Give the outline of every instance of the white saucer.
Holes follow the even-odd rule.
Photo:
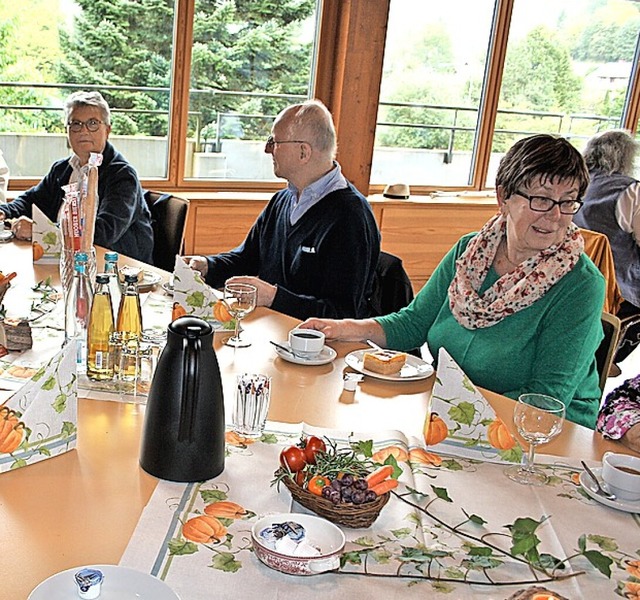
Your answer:
[[[313,357],[305,358],[296,356],[277,347],[274,347],[277,354],[285,360],[292,363],[313,366],[323,365],[331,362],[336,358],[337,354],[333,348],[325,345],[320,353]],[[291,349],[288,340],[280,343],[284,348]]]
[[[174,294],[174,289],[170,282],[163,282],[161,287],[168,295],[173,296]]]
[[[584,471],[580,473],[579,480],[582,487],[589,496],[595,500],[609,507],[626,512],[635,513],[640,513],[640,500],[635,501],[620,499],[610,500],[596,493],[596,488],[594,483],[590,476]],[[592,470],[600,482],[601,484],[602,482],[600,475],[603,468],[592,468]]]
[[[180,600],[179,596],[164,582],[146,573],[129,568],[115,565],[89,565],[89,567],[100,570],[104,576],[104,580],[101,586],[100,598],[112,600],[122,600],[134,598],[141,600]],[[79,598],[74,578],[74,574],[85,567],[79,566],[53,575],[38,585],[29,595],[28,600],[67,600]]]
[[[382,374],[365,369],[363,365],[364,361],[364,354],[372,351],[371,349],[355,350],[345,357],[345,362],[348,366],[365,375],[384,380],[393,381],[414,381],[427,378],[433,374],[434,370],[432,365],[415,356],[408,354],[404,365],[399,373],[389,374]]]

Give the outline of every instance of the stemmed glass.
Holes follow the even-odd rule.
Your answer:
[[[513,420],[516,427],[523,439],[529,443],[529,450],[522,465],[515,465],[504,470],[507,476],[518,483],[532,485],[544,485],[547,481],[547,477],[544,472],[534,466],[534,457],[536,446],[546,443],[559,434],[562,428],[565,415],[565,407],[564,403],[550,396],[534,393],[527,393],[520,396],[514,408]]]
[[[240,321],[247,315],[255,309],[257,300],[257,289],[255,285],[240,283],[229,283],[225,285],[224,292],[223,301],[228,311],[235,321],[235,328],[234,335],[226,340],[226,345],[232,346],[237,348],[250,346],[251,342],[241,339],[240,334]]]

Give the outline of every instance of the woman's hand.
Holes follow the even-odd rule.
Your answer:
[[[327,339],[339,341],[352,341],[363,342],[369,339],[384,347],[386,344],[386,336],[381,326],[374,319],[364,319],[360,320],[350,319],[343,319],[339,320],[331,319],[310,318],[303,322],[299,327],[318,330],[324,333]]]
[[[203,277],[205,277],[208,271],[208,264],[207,259],[203,256],[182,256],[184,262],[192,269],[200,272]]]
[[[635,451],[640,453],[640,423],[639,423],[632,426],[620,440],[624,445]]]
[[[13,221],[11,228],[17,240],[30,240],[32,236],[32,227],[33,221],[29,218],[25,216],[22,216],[17,219]]]

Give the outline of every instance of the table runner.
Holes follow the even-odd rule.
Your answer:
[[[393,431],[358,434],[270,422],[261,440],[252,443],[228,432],[225,470],[218,478],[199,484],[183,484],[161,481],[146,507],[120,563],[150,573],[166,581],[184,600],[211,598],[245,598],[263,595],[284,600],[328,594],[335,600],[361,597],[386,599],[396,597],[421,599],[437,592],[448,598],[508,598],[514,591],[528,586],[521,583],[505,587],[464,583],[464,576],[487,581],[482,570],[487,568],[492,581],[532,581],[530,568],[483,546],[480,537],[508,549],[507,526],[521,519],[544,521],[535,532],[540,541],[540,551],[561,558],[577,554],[582,546],[584,553],[611,559],[611,580],[598,572],[583,555],[573,559],[567,572],[585,570],[582,576],[543,584],[569,598],[608,598],[623,590],[640,587],[640,517],[604,507],[589,498],[577,483],[577,460],[541,457],[550,479],[545,487],[531,488],[514,483],[503,474],[503,465],[456,456],[454,446],[451,454],[426,452],[421,441]],[[392,452],[403,469],[398,492],[407,495],[413,488],[426,496],[410,495],[411,501],[430,508],[433,519],[394,496],[371,528],[358,530],[343,528],[347,538],[346,563],[338,572],[299,578],[276,572],[259,562],[251,550],[250,529],[256,519],[270,512],[308,512],[294,502],[284,485],[278,491],[270,485],[281,448],[296,441],[303,434],[323,435],[341,445],[357,440],[372,440],[380,458]],[[244,518],[223,521],[229,533],[221,544],[197,544],[182,537],[181,524],[203,512],[205,506],[217,501],[235,502],[248,511]],[[477,540],[460,537],[442,525],[438,519],[472,534]],[[392,577],[398,573],[435,576],[434,580]],[[388,575],[368,578],[364,572]]]

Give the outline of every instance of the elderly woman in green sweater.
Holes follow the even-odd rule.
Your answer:
[[[426,344],[435,357],[443,346],[476,384],[515,399],[524,392],[540,392],[556,397],[566,403],[568,419],[591,428],[595,427],[601,393],[595,359],[595,352],[603,336],[601,318],[605,289],[604,278],[583,251],[583,239],[571,218],[578,211],[589,180],[585,164],[579,152],[564,139],[545,135],[535,135],[516,142],[502,160],[496,178],[496,191],[499,213],[487,222],[478,233],[466,235],[448,252],[412,303],[401,311],[374,319],[354,320],[308,319],[302,326],[323,331],[328,339],[355,341],[371,340],[382,346],[405,351]]]

